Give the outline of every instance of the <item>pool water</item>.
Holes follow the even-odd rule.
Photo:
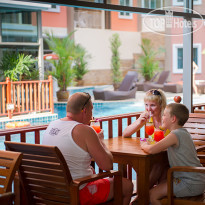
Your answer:
[[[142,111],[146,108],[144,108],[144,103],[134,102],[135,101],[130,102],[126,101],[127,102],[120,101],[122,102],[117,101],[119,102],[111,102],[97,103],[93,103],[93,115],[95,118],[107,116],[114,115],[129,113]],[[59,119],[65,117],[66,115],[66,103],[60,104],[55,104],[54,108],[54,112],[57,113],[58,113],[58,117]],[[113,120],[113,137],[114,137],[118,136],[117,123],[118,123],[117,120]],[[127,119],[123,119],[122,122],[122,130],[124,130],[127,126]],[[103,122],[103,130],[108,130],[108,124],[107,122]],[[144,128],[142,128],[141,131],[141,137],[144,137]],[[108,137],[108,132],[104,132],[104,138],[107,139]],[[132,121],[133,123],[136,119],[134,116],[132,119]]]
[[[112,115],[122,114],[127,113],[143,111],[145,109],[144,107],[144,103],[126,102],[106,102],[104,103],[93,103],[93,115],[95,118],[100,117]],[[66,104],[55,104],[54,108],[54,112],[58,114],[58,119],[62,118],[66,116]]]

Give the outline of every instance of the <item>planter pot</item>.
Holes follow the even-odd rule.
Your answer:
[[[57,91],[56,94],[57,94],[57,98],[59,102],[67,102],[69,95],[69,91]]]
[[[76,86],[83,86],[84,84],[84,80],[75,80],[76,82]]]
[[[120,83],[114,83],[113,86],[115,91],[118,90],[119,86],[120,88]]]

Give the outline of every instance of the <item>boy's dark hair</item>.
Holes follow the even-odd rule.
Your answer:
[[[188,108],[184,105],[179,103],[171,103],[167,105],[167,108],[171,109],[170,110],[170,115],[173,116],[173,115],[176,116],[176,117],[178,121],[178,125],[183,126],[187,121],[189,117],[189,112]]]

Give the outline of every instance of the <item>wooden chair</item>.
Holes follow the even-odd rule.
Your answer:
[[[11,188],[12,182],[14,179],[15,174],[20,164],[22,158],[22,154],[21,153],[6,151],[0,151],[0,203],[1,205],[6,204],[6,205],[11,204],[11,203],[14,199],[14,194],[12,193],[7,193],[11,191]]]
[[[202,195],[191,197],[187,197],[177,198],[173,196],[173,172],[179,171],[182,172],[195,172],[204,173],[205,175],[205,167],[173,167],[168,170],[168,181],[167,179],[168,185],[168,197],[161,200],[161,204],[164,205],[204,205],[205,203],[205,191]]]
[[[190,113],[189,118],[187,122],[184,126],[188,131],[191,135],[193,140],[196,147],[197,152],[198,156],[200,159],[200,160],[204,167],[205,165],[205,158],[202,156],[205,155],[205,115],[200,113]]]
[[[22,162],[19,169],[19,176],[22,183],[26,198],[27,204],[32,205],[36,204],[57,205],[63,205],[67,204],[78,205],[79,203],[79,189],[80,185],[103,178],[108,177],[114,177],[114,201],[104,204],[113,204],[117,205],[122,204],[122,179],[121,175],[119,171],[115,171],[105,172],[98,174],[94,174],[90,176],[79,179],[73,180],[66,162],[62,154],[58,148],[53,146],[49,146],[33,144],[11,142],[5,141],[6,150],[10,150],[23,153],[23,157]]]
[[[6,192],[8,193],[0,194],[0,204],[3,205],[9,205],[13,203],[15,196],[15,194],[11,192]]]
[[[205,154],[200,154],[203,153],[205,150],[205,146],[204,146],[200,148],[199,151],[198,157],[200,158],[200,162],[202,163],[204,167],[188,167],[184,166],[180,167],[173,167],[168,170],[167,178],[168,190],[168,197],[161,200],[161,204],[164,205],[200,205],[205,204],[205,191],[202,195],[191,197],[187,197],[177,198],[173,196],[173,172],[179,171],[182,172],[195,172],[204,173],[205,175],[205,166],[203,163],[205,159]]]
[[[205,115],[200,113],[190,113],[189,118],[187,122],[184,126],[188,131],[191,135],[195,145],[196,145],[196,147],[203,145],[205,145]]]

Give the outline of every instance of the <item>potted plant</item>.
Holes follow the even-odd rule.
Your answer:
[[[70,37],[74,34],[73,33],[72,31],[68,36],[61,39],[53,36],[53,34],[47,34],[48,39],[47,37],[46,41],[50,49],[57,55],[58,59],[59,60],[53,60],[53,64],[55,68],[53,71],[49,72],[52,76],[56,78],[58,83],[59,91],[57,91],[57,95],[58,101],[67,101],[67,100],[69,96],[69,91],[67,91],[67,87],[71,85],[75,76],[74,72],[72,68],[75,58],[75,45],[74,40]]]
[[[88,59],[90,58],[90,55],[88,55],[86,49],[84,48],[79,44],[77,45],[76,46],[76,54],[75,65],[73,67],[74,72],[75,76],[75,81],[76,81],[78,86],[82,86],[84,84],[83,80],[83,76],[89,71],[87,67],[88,63]]]
[[[142,54],[139,58],[139,71],[142,75],[144,77],[145,81],[150,81],[152,77],[153,77],[156,72],[156,71],[160,70],[159,63],[160,62],[156,60],[156,56],[161,52],[161,50],[155,51],[153,48],[149,39],[144,38],[143,40],[142,38],[142,42],[140,46],[142,50]]]
[[[30,79],[31,76],[35,66],[35,64],[37,60],[35,59],[30,55],[24,55],[23,53],[7,52],[3,57],[1,62],[0,65],[0,71],[1,69],[4,73],[4,77],[8,77],[13,81],[21,81],[24,79]]]
[[[121,42],[119,36],[120,35],[116,33],[114,34],[113,34],[110,40],[111,46],[112,55],[111,62],[112,78],[114,88],[116,91],[119,87],[120,83],[122,80],[122,74],[120,70],[120,62],[119,47],[121,46]]]

